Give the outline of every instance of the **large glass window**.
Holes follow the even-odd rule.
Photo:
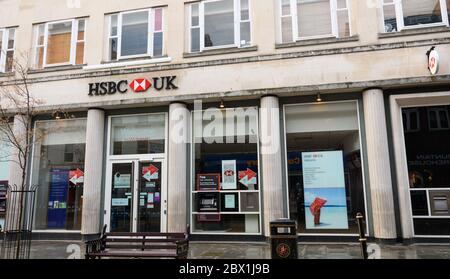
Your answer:
[[[147,114],[149,115],[144,115],[113,117],[111,119],[111,155],[145,154],[164,153],[165,151],[165,114]]]
[[[250,8],[249,0],[209,0],[195,3],[188,4],[189,30],[189,48],[190,52],[196,52],[212,48],[234,46],[240,47],[249,46],[251,43]]]
[[[385,32],[393,32],[400,31],[405,28],[424,26],[443,25],[448,25],[448,1],[444,0],[381,0],[383,5],[383,12]]]
[[[8,28],[4,29],[0,28],[0,73],[4,72],[8,72],[12,71],[13,67],[14,52],[15,46],[15,34],[16,29],[14,28]]]
[[[260,193],[258,147],[258,110],[254,108],[231,108],[229,109],[210,109],[203,111],[194,111],[193,130],[194,140],[193,149],[192,198],[192,232],[197,233],[209,233],[226,234],[230,233],[245,234],[260,234]]]
[[[6,127],[0,126],[0,232],[4,229],[5,218],[6,212],[6,197],[7,187],[9,179],[9,167],[10,161],[14,158],[10,158],[10,145],[5,135],[6,131],[7,131]]]
[[[351,35],[349,16],[348,0],[279,0],[280,5],[281,33],[281,38],[282,42],[290,42],[303,39],[326,37],[347,37]]]
[[[84,172],[86,125],[86,120],[82,119],[68,120],[46,121],[36,123],[35,138],[33,153],[32,185],[37,185],[36,209],[35,214],[35,229],[80,230],[81,226],[83,198]]]
[[[412,210],[414,229],[416,235],[450,235],[450,149],[448,143],[450,139],[450,128],[448,115],[449,115],[450,106],[438,106],[434,107],[427,107],[405,108],[402,112],[405,131],[404,135],[407,159]],[[412,111],[417,114],[416,121],[420,124],[413,126],[416,128],[414,132],[410,132],[408,124],[411,120],[409,119]]]
[[[337,103],[323,103],[299,105],[289,105],[285,107],[288,182],[290,218],[298,221],[298,233],[358,233],[355,217],[358,212],[365,214],[365,201],[357,104],[356,102],[339,102]]]
[[[124,12],[113,14],[107,16],[109,26],[108,41],[109,45],[108,52],[108,57],[110,61],[118,60],[122,58],[128,58],[150,56],[154,57],[163,55],[163,8],[150,9],[135,11]]]
[[[85,37],[86,19],[74,19],[62,21],[43,23],[34,26],[34,68],[40,68],[49,66],[70,65],[78,65],[84,63],[84,53]]]

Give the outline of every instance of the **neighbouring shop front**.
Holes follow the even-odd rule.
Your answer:
[[[390,114],[392,126],[391,130],[395,159],[393,164],[397,173],[397,183],[402,232],[404,238],[425,238],[442,239],[450,237],[450,150],[447,143],[450,138],[450,95],[446,92],[426,92],[410,94],[399,94],[390,96]]]
[[[413,230],[416,236],[450,236],[450,148],[448,144],[450,137],[450,120],[449,116],[450,106],[447,105],[435,106],[410,107],[402,109],[403,125],[408,171],[409,188],[411,200]]]

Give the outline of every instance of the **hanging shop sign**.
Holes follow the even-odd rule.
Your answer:
[[[306,152],[302,153],[303,176],[305,205],[305,217],[307,229],[348,229],[347,205],[345,183],[343,160],[343,151],[328,151],[326,152]]]
[[[166,90],[174,90],[179,88],[175,85],[177,76],[167,76],[163,77],[157,77],[149,79],[145,78],[138,78],[130,81],[126,80],[122,80],[117,82],[112,81],[108,82],[89,83],[89,87],[88,96],[98,96],[113,95],[117,93],[122,94],[128,93],[130,89],[133,93],[143,93],[148,91],[152,88],[157,91]]]
[[[435,47],[433,47],[427,52],[428,60],[428,68],[430,72],[432,75],[436,75],[439,71],[439,54]]]

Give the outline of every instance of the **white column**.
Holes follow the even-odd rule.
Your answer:
[[[87,235],[98,234],[100,231],[101,203],[102,181],[103,158],[104,136],[104,130],[105,114],[103,110],[99,109],[91,109],[88,111],[86,137],[85,168],[83,199],[82,224],[82,234]]]
[[[414,237],[411,206],[409,182],[408,166],[407,161],[405,141],[403,128],[402,109],[398,101],[398,96],[391,96],[390,99],[391,121],[393,142],[395,155],[396,178],[400,215],[400,219],[402,231],[402,237],[405,239],[409,239]]]
[[[369,176],[371,197],[372,214],[375,238],[382,239],[393,239],[397,238],[396,231],[393,192],[388,145],[388,141],[383,91],[380,89],[368,89],[363,92],[363,97],[366,137]]]
[[[168,185],[167,190],[168,204],[168,208],[167,212],[168,216],[168,232],[184,232],[186,229],[186,222],[188,209],[187,206],[187,153],[188,151],[187,144],[189,137],[189,111],[184,103],[172,103],[169,107],[169,127],[168,150]]]
[[[262,181],[261,189],[263,194],[264,212],[264,231],[266,236],[270,236],[270,222],[276,219],[284,218],[283,201],[282,174],[282,166],[280,130],[279,103],[277,96],[266,96],[261,98],[260,121],[260,136],[261,164],[262,168],[260,168]]]
[[[12,187],[12,189],[21,190],[22,181],[24,180],[22,176],[23,174],[22,168],[20,167],[19,162],[24,160],[23,155],[20,155],[18,148],[13,145],[10,149],[9,178],[8,182]],[[13,194],[11,192],[8,198],[8,203],[7,214],[5,220],[5,230],[15,230],[20,229],[19,218],[20,206],[20,202],[21,196],[17,193]],[[17,143],[21,145],[23,150],[26,146],[27,131],[25,126],[26,116],[16,115],[14,118],[13,126],[12,130],[16,139],[17,139]],[[31,156],[28,156],[28,160],[30,160]],[[30,161],[28,161],[28,166],[30,165]],[[25,188],[29,185],[25,184]],[[31,154],[31,149],[28,153]],[[25,181],[26,179],[26,173],[25,175]]]

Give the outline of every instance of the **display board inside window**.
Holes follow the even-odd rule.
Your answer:
[[[253,107],[220,109],[214,108],[193,112],[193,139],[192,152],[193,156],[192,205],[192,233],[221,234],[260,234],[260,190],[258,144],[258,109]]]
[[[287,43],[307,39],[329,38],[334,38],[348,37],[352,35],[350,20],[350,8],[348,0],[278,0],[279,6],[279,12],[281,35],[281,43]]]
[[[35,137],[35,143],[33,147],[32,168],[32,175],[31,177],[32,185],[38,185],[37,189],[35,211],[35,229],[40,230],[81,230],[83,196],[85,151],[86,127],[86,119],[72,119],[70,120],[42,121],[36,122]]]
[[[384,26],[384,32],[395,32],[407,29],[424,27],[443,26],[449,26],[449,18],[450,0],[379,0],[382,4],[382,11]]]
[[[285,106],[285,119],[288,180],[289,212],[290,218],[298,222],[298,233],[307,234],[355,234],[359,232],[356,223],[357,212],[365,215],[365,194],[363,174],[363,158],[361,150],[358,114],[358,104],[355,100],[346,102],[289,105]]]
[[[449,104],[444,106],[422,107],[406,108],[402,109],[402,117],[404,125],[404,132],[405,146],[407,158],[409,185],[411,200],[413,222],[415,235],[428,236],[445,235],[450,237],[450,149],[448,145],[450,138],[450,120],[449,116],[450,108]],[[411,122],[411,118],[416,119]]]

